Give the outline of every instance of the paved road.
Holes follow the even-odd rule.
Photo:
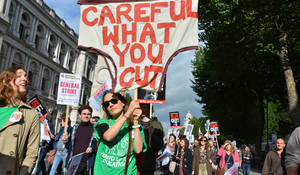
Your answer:
[[[250,175],[259,175],[262,173],[252,170],[250,171]],[[160,171],[157,171],[153,174],[156,175],[162,175],[164,174]],[[242,170],[241,172],[240,170],[239,175],[243,175]]]

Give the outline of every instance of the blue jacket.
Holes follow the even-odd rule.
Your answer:
[[[53,148],[54,148],[56,152],[57,150],[57,144],[62,135],[63,135],[64,131],[64,127],[60,128],[60,129],[57,135],[54,140],[53,144]],[[70,135],[70,134],[72,131],[72,127],[70,126],[68,126],[67,131],[69,137]],[[68,148],[68,152],[69,154],[69,150]]]

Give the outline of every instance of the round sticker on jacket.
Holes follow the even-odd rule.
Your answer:
[[[17,122],[21,120],[22,118],[22,113],[20,112],[13,112],[10,117],[9,120],[11,122]]]

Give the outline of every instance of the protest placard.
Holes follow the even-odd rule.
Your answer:
[[[146,90],[141,88],[138,88],[138,97],[137,97],[139,102],[142,103],[159,104],[165,104],[166,100],[165,102],[166,85],[166,82],[165,82],[161,90],[161,91],[158,92]]]
[[[172,0],[146,1],[96,0],[92,1],[88,0],[79,0],[81,15],[78,45],[79,49],[98,54],[103,56],[111,77],[114,91],[129,90],[141,87],[144,89],[157,92],[162,86],[164,78],[168,67],[174,57],[179,53],[187,50],[198,49],[198,16],[197,12],[198,6],[198,0]]]
[[[192,133],[194,125],[190,124],[187,124],[185,128],[184,135],[185,135],[187,136],[192,135]]]
[[[216,122],[210,122],[209,127],[209,135],[214,136],[219,136],[220,134],[218,126],[218,123]]]
[[[201,132],[201,128],[199,126],[198,133],[198,138],[201,139],[199,138],[203,137],[203,133]]]
[[[42,104],[39,98],[36,95],[32,97],[28,100],[28,104],[33,108],[37,110],[41,120],[42,119],[43,119],[49,114],[46,109]]]
[[[78,106],[80,97],[81,87],[81,76],[73,74],[64,73],[60,73],[59,83],[58,90],[57,100],[57,104],[68,105],[74,106]]]
[[[179,112],[169,112],[170,120],[170,124],[172,128],[180,127],[180,123]]]
[[[109,78],[104,84],[97,89],[89,99],[90,104],[95,110],[99,111],[101,108],[102,98],[104,94],[106,91],[111,89],[111,81]]]
[[[70,175],[74,175],[79,165],[84,154],[85,153],[81,153],[79,154],[78,154],[72,157],[71,160],[71,161],[67,168],[67,173],[65,174]]]

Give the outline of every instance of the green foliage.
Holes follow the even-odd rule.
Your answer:
[[[269,130],[278,135],[284,136],[291,131],[291,123],[288,117],[288,103],[285,82],[282,65],[278,54],[281,48],[279,41],[279,36],[283,31],[288,33],[288,57],[291,63],[295,79],[300,80],[300,49],[299,45],[300,39],[300,1],[293,0],[289,1],[264,0],[260,1],[255,1],[245,0],[241,1],[235,0],[231,1],[223,0],[199,1],[199,27],[202,32],[199,34],[200,40],[204,42],[205,46],[196,53],[196,58],[192,62],[192,73],[194,77],[192,88],[200,98],[196,101],[204,105],[203,112],[209,119],[218,121],[221,134],[220,139],[234,139],[241,143],[258,143],[263,133],[265,138],[266,115],[265,111],[266,98],[269,102]],[[299,88],[299,81],[297,81],[297,87]]]

